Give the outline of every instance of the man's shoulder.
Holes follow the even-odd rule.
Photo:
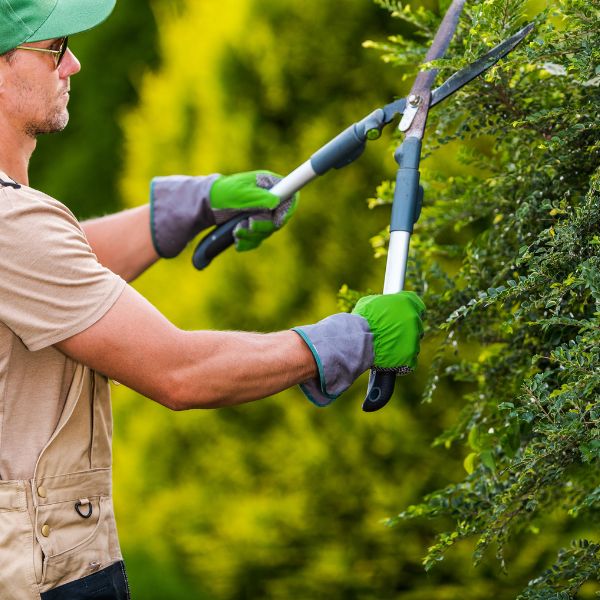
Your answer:
[[[19,184],[9,179],[0,172],[0,213],[6,217],[15,216],[19,214],[26,213],[31,216],[37,213],[48,216],[52,214],[58,217],[66,218],[70,221],[77,222],[76,218],[67,206],[50,196],[42,192],[31,187]]]

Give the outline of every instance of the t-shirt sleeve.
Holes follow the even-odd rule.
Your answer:
[[[18,336],[30,351],[36,351],[68,338],[86,329],[100,319],[114,304],[126,285],[125,281],[99,263],[87,241],[84,233],[74,216],[64,205],[40,194],[0,190],[0,320]]]

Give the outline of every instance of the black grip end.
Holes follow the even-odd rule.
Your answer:
[[[390,399],[393,393],[396,379],[396,375],[392,373],[379,372],[372,368],[370,375],[367,395],[363,403],[362,408],[363,412],[374,412],[384,407]]]
[[[196,269],[202,270],[208,266],[214,258],[235,243],[233,232],[238,223],[249,217],[246,215],[239,215],[219,226],[214,229],[201,240],[194,251],[192,259],[193,264]]]

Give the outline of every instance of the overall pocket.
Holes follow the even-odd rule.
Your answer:
[[[71,581],[82,578],[103,568],[121,558],[117,540],[111,497],[102,496],[88,499],[89,503],[78,501],[63,502],[52,505],[46,505],[38,515],[38,529],[41,533],[40,543],[44,552],[42,592]]]

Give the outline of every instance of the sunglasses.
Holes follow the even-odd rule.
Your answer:
[[[55,68],[59,67],[66,52],[68,47],[68,37],[63,37],[56,41],[54,45],[58,44],[58,50],[50,49],[27,46],[19,45],[14,49],[28,50],[32,51],[52,54],[55,62]]]

